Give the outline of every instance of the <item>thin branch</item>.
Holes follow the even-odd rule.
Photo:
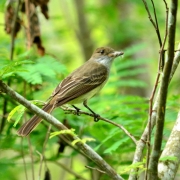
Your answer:
[[[40,158],[40,166],[38,176],[39,176],[38,180],[39,178],[40,180],[42,167],[44,156],[41,154],[43,153],[40,153],[37,149],[36,152],[39,156]]]
[[[104,118],[100,116],[99,119],[100,120],[104,121],[117,127],[124,131],[125,134],[130,137],[133,142],[136,144],[134,145],[137,145],[137,141],[133,135],[126,129],[121,125],[116,123],[115,122],[110,120],[106,118]],[[63,108],[65,107],[60,107],[65,111],[66,111],[71,114],[76,114],[76,110],[72,108],[67,107]],[[94,117],[94,115],[90,113],[80,110],[79,113],[80,114],[84,114],[89,116]]]
[[[91,167],[86,165],[85,167],[92,170],[95,170],[101,173],[106,174],[106,172],[101,170],[100,169]]]
[[[49,123],[51,124],[60,130],[66,130],[67,128],[59,121],[51,115],[43,111],[43,110],[32,104],[23,97],[16,92],[14,91],[0,80],[0,90],[3,92],[7,93],[9,96],[17,101],[36,114],[41,117]],[[87,145],[79,141],[79,142],[75,144],[79,147],[78,148],[82,150],[86,156],[87,157],[93,161],[95,163],[96,163],[99,168],[105,171],[110,178],[116,180],[122,180],[123,178],[115,172],[115,170],[100,156],[92,149]],[[79,139],[79,138],[74,136],[68,135],[66,134],[65,136],[71,141]]]
[[[165,5],[166,12],[165,25],[165,33],[163,42],[161,46],[159,47],[161,47],[160,50],[159,65],[159,72],[162,68],[162,71],[164,69],[164,65],[165,53],[165,49],[164,49],[168,34],[168,23],[169,13],[169,9],[165,0],[163,0]]]
[[[151,1],[153,8],[153,10],[155,22],[153,20],[148,7],[146,0],[142,0],[144,4],[146,10],[148,14],[148,16],[150,20],[150,21],[155,29],[158,39],[159,43],[159,45],[161,49],[162,57],[160,54],[160,58],[161,57],[159,62],[160,66],[158,67],[162,67],[163,70],[164,64],[164,51],[163,51],[162,50],[162,42],[160,32],[157,18],[156,11],[154,3],[154,1],[152,0]],[[165,4],[167,10],[167,2],[166,4],[165,0],[163,0]],[[164,47],[163,49],[164,50]]]
[[[155,28],[159,42],[159,45],[161,48],[162,44],[161,35],[160,34],[158,22],[156,12],[155,6],[153,0],[151,0],[151,2],[153,6],[154,17],[155,19],[156,28]]]
[[[144,4],[146,10],[148,14],[149,19],[154,27],[156,31],[156,28],[157,30],[156,24],[153,20],[148,7],[146,0],[142,0]]]

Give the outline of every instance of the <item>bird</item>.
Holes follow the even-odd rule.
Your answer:
[[[94,121],[98,121],[99,115],[94,112],[87,104],[87,101],[100,91],[106,83],[109,77],[110,71],[111,66],[113,61],[116,57],[121,56],[124,54],[122,51],[116,51],[109,47],[100,47],[95,50],[90,59],[81,66],[68,75],[65,79],[61,81],[59,85],[54,90],[48,101],[42,109],[43,110],[48,113],[50,113],[56,108],[61,106],[65,104],[69,104],[73,106],[76,110],[78,115],[80,109],[75,106],[75,104],[83,103],[83,104],[94,116]],[[20,136],[25,136],[29,135],[42,120],[41,116],[35,115],[32,118],[24,123],[16,133]]]

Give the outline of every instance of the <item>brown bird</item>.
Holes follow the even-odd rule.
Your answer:
[[[65,104],[71,104],[77,110],[77,114],[80,109],[73,105],[84,102],[83,103],[84,106],[94,114],[94,120],[98,122],[99,115],[89,108],[87,104],[87,100],[94,96],[94,95],[100,91],[107,81],[109,76],[110,68],[113,61],[116,57],[123,55],[123,52],[115,51],[111,48],[107,47],[102,47],[96,49],[90,59],[65,78],[56,88],[52,94],[49,101],[42,109],[47,112],[50,113],[56,108]],[[32,118],[22,125],[18,131],[18,135],[22,136],[26,136],[31,133],[31,132],[42,120],[42,118],[35,114]]]

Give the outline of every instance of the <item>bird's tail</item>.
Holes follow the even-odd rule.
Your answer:
[[[31,119],[24,123],[17,132],[18,135],[21,136],[25,136],[29,135],[42,120],[42,118],[37,115],[34,115]],[[54,109],[53,104],[47,103],[49,104],[47,104],[41,109],[48,113],[51,113],[53,109]]]

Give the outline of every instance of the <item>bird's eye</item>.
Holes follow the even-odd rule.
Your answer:
[[[103,54],[104,54],[104,49],[100,50],[100,53]]]

